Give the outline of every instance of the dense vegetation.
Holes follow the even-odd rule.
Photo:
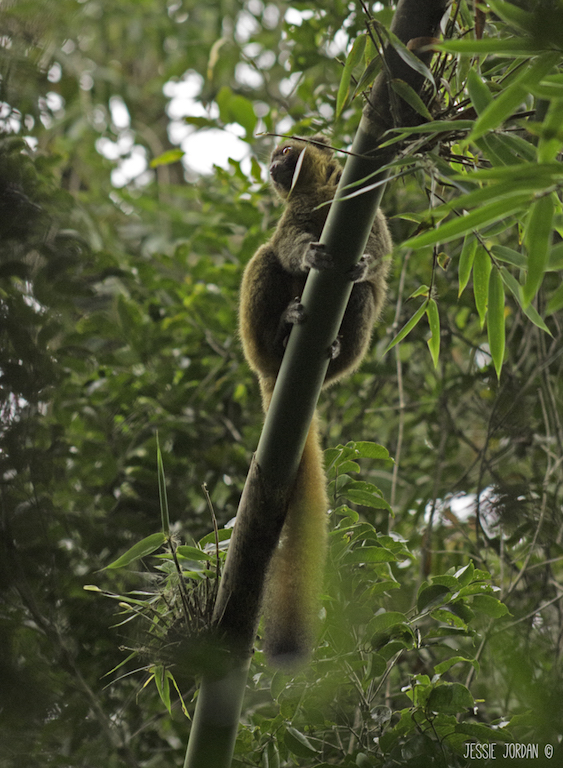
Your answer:
[[[174,693],[167,711],[167,686],[143,684],[167,664],[147,646],[145,619],[120,624],[131,612],[82,587],[91,584],[117,596],[134,589],[144,611],[155,595],[158,573],[172,573],[169,560],[142,559],[131,569],[100,570],[160,527],[157,432],[162,453],[170,515],[178,544],[193,544],[213,530],[205,483],[220,527],[233,517],[262,421],[257,386],[243,360],[235,329],[238,286],[243,266],[274,224],[279,210],[267,185],[266,161],[276,133],[331,132],[335,146],[348,146],[358,122],[365,90],[376,72],[375,48],[393,14],[388,2],[374,5],[369,37],[361,4],[332,0],[320,11],[303,2],[156,0],[18,2],[0,8],[0,442],[2,550],[0,556],[0,766],[170,766],[180,764],[190,725]],[[425,128],[404,135],[383,203],[396,243],[389,301],[370,356],[359,372],[323,395],[320,406],[333,485],[332,546],[321,643],[311,668],[295,677],[272,675],[257,650],[235,755],[239,765],[421,765],[463,765],[467,742],[508,741],[539,745],[538,766],[548,744],[556,750],[550,764],[562,762],[563,714],[563,337],[563,221],[560,154],[563,144],[563,7],[560,2],[510,3],[490,0],[485,8],[454,0],[444,30],[449,47],[436,55],[419,110]],[[185,672],[176,679],[188,711],[193,712],[194,678]],[[177,609],[169,597],[167,620],[176,632]],[[412,318],[411,331],[389,349],[399,330]],[[194,578],[199,578],[193,552],[183,551]],[[383,444],[395,462],[382,457],[368,442]]]

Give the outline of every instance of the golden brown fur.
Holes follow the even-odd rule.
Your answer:
[[[270,172],[273,186],[287,204],[272,238],[258,250],[246,267],[241,286],[240,309],[240,333],[246,359],[259,378],[264,410],[267,410],[294,316],[288,309],[295,298],[301,296],[310,265],[307,259],[310,243],[318,241],[330,206],[316,207],[333,198],[342,170],[323,136],[314,136],[312,145],[301,139],[291,139],[280,144],[272,154]],[[279,546],[272,560],[267,580],[265,602],[266,624],[266,651],[270,659],[282,667],[306,657],[313,640],[314,619],[326,552],[326,521],[328,502],[317,423],[315,414],[308,436],[295,483]],[[365,250],[369,258],[366,271],[354,285],[349,303],[340,329],[338,354],[329,364],[325,385],[333,382],[358,367],[369,346],[372,330],[384,303],[391,242],[384,216],[378,212]]]

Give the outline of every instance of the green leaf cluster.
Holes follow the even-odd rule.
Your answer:
[[[216,576],[215,544],[204,482],[218,519],[221,560],[262,420],[257,384],[243,361],[236,330],[238,287],[243,266],[272,230],[280,211],[265,183],[274,134],[326,132],[338,147],[349,147],[380,60],[377,50],[393,12],[386,1],[369,25],[356,6],[337,0],[322,4],[160,2],[131,0],[117,4],[59,2],[2,4],[0,188],[0,474],[2,479],[0,765],[131,765],[180,765],[190,727],[196,672],[222,666],[221,652],[208,637],[200,645],[186,629],[180,582],[204,598]],[[385,135],[382,142],[399,149],[382,203],[396,243],[386,305],[362,369],[323,393],[319,408],[330,483],[331,546],[318,650],[311,667],[289,678],[265,667],[258,639],[235,759],[239,765],[382,766],[417,764],[462,766],[463,743],[502,736],[522,742],[561,744],[563,686],[560,665],[562,557],[561,530],[563,236],[561,203],[562,17],[558,4],[489,1],[482,38],[476,39],[474,5],[455,0],[418,103],[401,83],[393,83],[393,98],[405,99],[423,122]],[[195,173],[192,140],[213,139],[208,174]],[[248,156],[227,160],[222,150],[235,134]],[[180,656],[163,652],[161,639],[168,636]]]

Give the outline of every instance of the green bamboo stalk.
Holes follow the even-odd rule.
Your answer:
[[[335,258],[335,269],[321,271],[311,270],[302,297],[308,321],[292,329],[258,447],[243,491],[214,614],[217,629],[231,654],[232,665],[227,675],[216,677],[206,674],[202,680],[185,761],[184,768],[230,768],[251,653],[257,627],[266,568],[279,537],[287,507],[287,499],[298,467],[311,420],[329,362],[327,351],[337,335],[353,287],[345,273],[361,258],[385,185],[385,166],[393,158],[393,148],[383,152],[377,150],[378,139],[393,123],[388,82],[386,75],[376,80],[352,147],[353,156],[349,156],[320,241]],[[435,37],[447,0],[400,0],[390,29],[404,44],[415,37]],[[386,52],[386,63],[391,76],[400,78],[418,92],[424,78],[389,47]],[[413,122],[413,113],[400,99],[393,111],[403,126]],[[354,190],[372,187],[363,194],[347,199],[352,183]],[[422,58],[428,62],[432,54],[424,54]]]

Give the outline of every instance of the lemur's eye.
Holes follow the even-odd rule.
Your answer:
[[[281,150],[281,154],[284,155],[290,153],[292,148],[290,146],[286,146]]]

